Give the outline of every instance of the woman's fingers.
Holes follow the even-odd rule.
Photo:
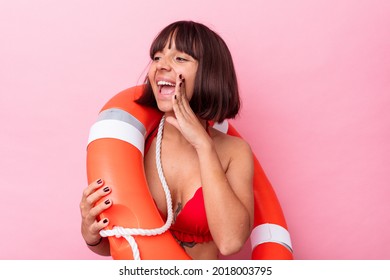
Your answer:
[[[83,192],[81,203],[85,203],[90,204],[94,203],[94,201],[90,201],[94,198],[94,196],[90,197],[96,192],[96,190],[100,188],[104,185],[104,181],[102,179],[98,179],[98,180],[93,181]]]
[[[99,221],[97,221],[91,225],[91,232],[98,233],[103,229],[109,224],[109,220],[106,218],[103,219]]]
[[[80,208],[81,214],[83,219],[85,219],[90,222],[96,219],[99,214],[106,209],[111,206],[112,202],[109,198],[97,204],[95,203],[105,196],[106,196],[111,192],[111,188],[108,186],[104,186],[103,180],[99,179],[90,184],[84,191],[83,194],[82,199],[80,203]]]
[[[176,118],[178,121],[180,123],[184,121],[192,121],[195,119],[197,119],[189,104],[189,101],[186,92],[185,79],[181,74],[177,76],[176,83],[175,95],[173,98],[173,109],[175,113]]]
[[[181,75],[179,75],[177,79],[177,82],[178,86],[176,90],[178,94],[177,95],[177,102],[181,113],[186,117],[191,116],[195,116],[189,104],[189,102],[186,91],[185,78]]]
[[[181,75],[179,75],[176,79],[175,93],[172,100],[173,108],[176,118],[181,118],[184,112],[182,112],[182,104],[183,88],[185,88],[181,78]]]
[[[166,121],[171,124],[175,127],[180,131],[181,131],[179,120],[183,119],[184,115],[183,114],[182,102],[183,90],[185,95],[185,87],[182,80],[183,80],[182,76],[181,74],[177,76],[176,80],[175,93],[172,97],[172,103],[173,109],[175,116],[167,116]]]
[[[101,213],[112,205],[112,203],[111,199],[108,199],[108,198],[103,201],[97,204],[90,210],[89,215],[92,217],[90,218],[96,219],[97,216],[101,214]]]
[[[92,193],[87,197],[86,198],[86,203],[89,207],[93,207],[93,206],[98,200],[107,195],[111,192],[111,190],[109,186],[105,186],[100,189],[99,189]]]
[[[82,219],[82,234],[85,240],[89,244],[95,244],[100,238],[99,232],[108,225],[109,221],[107,218],[101,220],[97,220],[99,215],[113,204],[112,200],[109,198],[104,199],[111,191],[110,187],[104,185],[104,181],[102,179],[98,179],[90,184],[83,192],[83,195],[80,204],[80,208]]]

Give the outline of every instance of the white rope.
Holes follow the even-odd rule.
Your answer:
[[[163,131],[165,119],[165,115],[164,115],[161,120],[159,125],[156,144],[156,164],[159,177],[165,194],[167,207],[167,219],[166,223],[167,227],[166,231],[170,227],[173,221],[173,212],[172,201],[170,191],[164,175],[163,172],[162,168],[161,155],[161,146]]]
[[[137,244],[133,236],[137,235],[146,236],[152,236],[159,235],[163,233],[169,229],[172,223],[173,219],[172,201],[170,191],[164,176],[162,168],[161,159],[161,146],[163,129],[165,120],[165,116],[164,115],[160,122],[158,129],[157,139],[156,146],[156,162],[158,174],[165,194],[167,206],[167,221],[162,227],[154,229],[129,228],[125,228],[117,226],[110,230],[101,230],[100,233],[101,237],[116,236],[117,238],[124,237],[128,241],[132,249],[134,260],[141,260]]]

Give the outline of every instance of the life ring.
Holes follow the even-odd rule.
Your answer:
[[[162,116],[161,112],[154,109],[145,107],[134,102],[143,92],[144,86],[137,86],[125,90],[117,94],[106,103],[100,112],[97,121],[91,126],[87,149],[87,176],[89,184],[98,178],[104,178],[106,184],[112,188],[111,197],[115,203],[100,215],[101,219],[106,218],[110,219],[110,224],[104,232],[115,232],[108,236],[111,255],[114,259],[184,260],[191,259],[179,245],[167,229],[162,232],[154,233],[154,229],[162,229],[166,225],[162,219],[147,186],[143,162],[144,145],[147,138],[156,128]],[[292,259],[291,242],[281,207],[271,185],[268,181],[258,161],[254,155],[255,164],[254,183],[255,209],[255,225],[251,234],[252,252],[252,259]],[[241,137],[231,124],[227,122],[223,124],[215,124],[214,127],[229,134]],[[129,229],[137,230],[137,235],[130,236]],[[142,235],[144,230],[148,231],[147,235]],[[137,229],[143,232],[139,236]]]

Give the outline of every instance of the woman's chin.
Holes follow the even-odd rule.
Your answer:
[[[158,104],[158,108],[161,112],[165,113],[168,113],[173,111],[173,108],[172,103],[168,104],[167,105],[164,101],[164,103],[158,103],[157,106]]]

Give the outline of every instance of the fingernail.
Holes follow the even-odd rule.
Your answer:
[[[179,78],[182,79],[182,74],[181,75],[180,73]]]
[[[175,101],[177,98],[177,96],[175,94],[174,97]]]
[[[104,224],[108,223],[108,219],[106,217],[103,221]]]
[[[179,85],[180,88],[182,86],[182,82],[180,82]]]
[[[100,184],[102,183],[102,179],[98,179],[97,182],[97,184],[101,185]]]
[[[108,186],[107,186],[104,188],[103,189],[104,192],[108,192],[110,190]]]
[[[107,205],[110,204],[110,200],[108,199],[106,200],[105,201],[104,203]]]

